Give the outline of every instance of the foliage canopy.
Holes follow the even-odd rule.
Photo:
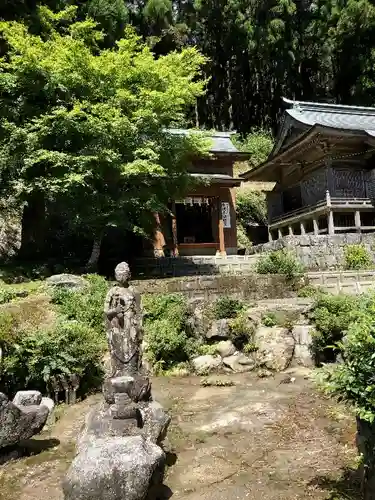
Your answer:
[[[166,129],[183,121],[186,111],[204,91],[205,82],[200,76],[200,69],[206,59],[193,47],[157,58],[130,27],[114,47],[102,49],[103,35],[92,20],[75,21],[75,8],[69,7],[55,15],[44,6],[40,11],[40,22],[44,26],[42,35],[31,34],[25,25],[17,22],[0,22],[0,32],[7,46],[6,57],[0,60],[0,115],[1,119],[0,170],[1,189],[18,201],[37,196],[45,203],[53,204],[69,215],[69,222],[97,237],[108,226],[121,224],[130,229],[145,226],[145,220],[153,210],[163,208],[169,197],[182,191],[190,181],[185,171],[192,155],[206,153],[208,144],[201,135],[178,136],[168,133]]]

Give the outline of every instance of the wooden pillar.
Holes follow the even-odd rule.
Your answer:
[[[225,242],[224,229],[224,224],[222,216],[222,215],[221,201],[219,197],[217,200],[218,206],[218,216],[219,214],[218,221],[218,225],[219,245],[219,252],[221,256],[226,256]]]
[[[301,221],[300,223],[300,227],[301,235],[305,235],[306,234],[304,221]]]
[[[173,253],[174,257],[178,257],[179,255],[178,243],[177,230],[176,209],[176,205],[175,201],[172,201],[172,222],[171,220],[172,225],[172,229],[173,249]]]
[[[164,252],[165,240],[164,235],[162,231],[160,217],[158,213],[154,213],[154,216],[156,225],[154,235],[154,256],[157,257],[164,257]]]
[[[281,229],[282,228],[278,228],[277,233],[278,231],[278,239],[281,239],[283,237]]]
[[[268,229],[268,234],[269,242],[273,241],[273,238],[272,233],[270,229]]]
[[[289,235],[292,236],[294,235],[293,228],[290,224],[288,227],[288,229]]]
[[[357,232],[361,233],[361,218],[360,211],[355,211],[355,225]]]
[[[328,233],[329,235],[333,235],[335,232],[334,223],[334,219],[332,210],[331,209],[328,213]]]
[[[318,235],[319,233],[319,229],[318,222],[316,218],[314,218],[313,221],[313,229],[314,235]]]

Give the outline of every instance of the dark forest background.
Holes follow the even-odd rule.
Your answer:
[[[204,71],[209,81],[207,94],[200,100],[190,116],[191,125],[222,130],[236,130],[244,135],[256,127],[275,130],[281,110],[281,96],[296,99],[360,105],[372,105],[374,101],[375,2],[367,0],[134,0],[50,0],[43,3],[56,11],[72,4],[78,5],[80,18],[90,15],[100,24],[105,34],[105,45],[112,46],[121,35],[126,24],[131,23],[152,46],[156,54],[162,54],[189,45],[195,45],[210,59]],[[1,0],[0,17],[7,20],[23,19],[36,34],[41,30],[37,11],[38,2],[34,0]]]

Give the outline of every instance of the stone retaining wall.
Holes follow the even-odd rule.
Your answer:
[[[202,276],[179,278],[171,278],[133,281],[134,286],[142,293],[182,293],[191,298],[213,300],[219,296],[228,295],[233,297],[254,300],[290,298],[297,295],[296,289],[307,284],[319,287],[333,294],[342,293],[352,294],[363,293],[371,288],[375,288],[375,271],[353,271],[327,272],[310,272],[297,284],[288,282],[283,275],[263,275],[255,274],[224,276]]]
[[[315,286],[319,287],[332,294],[344,293],[349,294],[356,294],[363,293],[371,289],[375,289],[375,271],[351,271],[331,272],[325,271],[327,272],[312,272],[307,274],[309,284]]]
[[[344,247],[350,244],[364,244],[375,264],[375,234],[360,234],[355,233],[351,234],[319,235],[288,236],[260,245],[256,245],[246,251],[253,256],[261,253],[284,249],[289,251],[293,251],[306,268],[310,270],[326,270],[343,268],[344,262]]]
[[[135,275],[139,277],[169,277],[231,274],[239,274],[252,272],[258,257],[257,255],[229,255],[225,257],[217,256],[201,256],[181,257],[143,258],[137,259],[134,269]]]
[[[292,297],[296,295],[296,285],[291,283],[282,275],[266,275],[249,274],[245,275],[198,276],[181,278],[172,278],[148,280],[140,280],[132,282],[141,293],[184,293],[187,297],[208,300],[213,300],[218,297],[226,295],[238,298],[256,300]],[[306,280],[302,279],[302,283],[298,285],[302,287]]]

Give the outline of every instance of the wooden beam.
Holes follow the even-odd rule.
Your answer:
[[[173,253],[174,257],[178,257],[179,255],[178,243],[177,230],[176,209],[176,205],[175,201],[172,201],[172,229],[173,249]]]
[[[355,212],[355,224],[356,230],[359,234],[361,231],[361,220],[360,211],[358,210],[356,211]]]
[[[154,243],[153,241],[154,249],[154,256],[157,257],[164,257],[164,252],[165,240],[164,235],[162,231],[160,218],[159,213],[154,212],[154,216],[156,225],[154,235]]]
[[[319,233],[319,228],[317,218],[316,220],[314,217],[313,222],[314,235],[318,235]]]
[[[333,235],[335,232],[334,220],[334,216],[332,211],[331,209],[328,213],[327,219],[328,225],[328,233],[329,235]]]
[[[219,251],[221,256],[226,256],[225,242],[224,229],[224,223],[222,217],[222,213],[221,202],[220,198],[217,199],[218,207],[218,212],[219,218],[218,216],[219,221],[218,224],[219,244]]]

